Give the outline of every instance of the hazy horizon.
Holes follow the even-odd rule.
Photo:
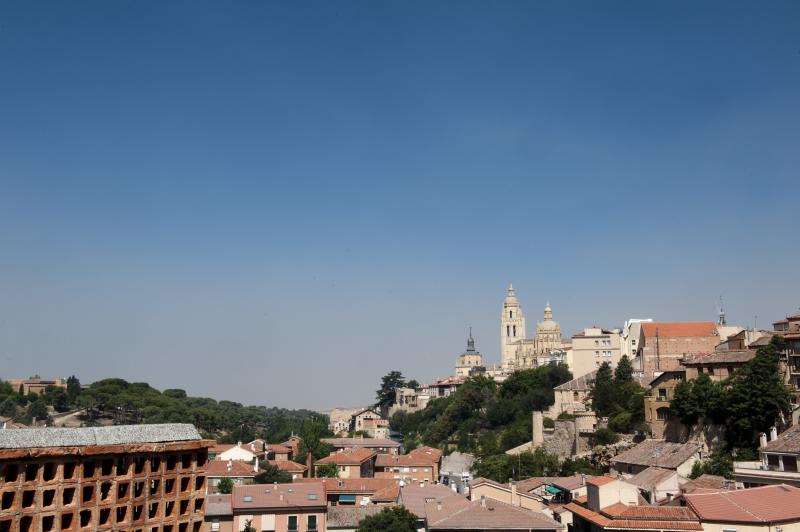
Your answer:
[[[800,3],[706,2],[637,3],[453,2],[146,3],[124,2],[3,2],[0,12],[0,378],[78,375],[84,383],[111,376],[248,404],[321,409],[369,404],[382,376],[394,368],[420,381],[451,374],[470,327],[488,364],[499,363],[499,318],[506,287],[513,282],[532,334],[548,299],[566,337],[590,325],[617,327],[632,316],[667,321],[714,320],[721,295],[731,324],[765,327],[800,307],[797,193],[800,158]]]

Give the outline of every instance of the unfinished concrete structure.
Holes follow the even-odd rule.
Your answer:
[[[0,431],[0,532],[118,530],[144,532],[192,532],[201,530],[204,511],[207,451],[211,442],[203,440],[193,425],[179,424],[86,428],[49,428]]]

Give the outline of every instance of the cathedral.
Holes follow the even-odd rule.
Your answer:
[[[501,320],[501,360],[502,368],[507,371],[531,368],[556,360],[563,354],[561,332],[559,323],[553,320],[553,314],[548,301],[544,311],[544,320],[537,323],[536,332],[534,338],[527,338],[526,334],[525,317],[512,285],[509,286],[503,305]]]

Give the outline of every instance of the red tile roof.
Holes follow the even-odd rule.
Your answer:
[[[454,492],[448,486],[433,484],[425,484],[423,488],[416,484],[410,484],[400,488],[400,501],[404,507],[414,514],[421,518],[425,518],[425,507],[426,503],[432,500],[438,500],[453,496]]]
[[[764,450],[768,452],[796,453],[800,453],[800,426],[795,425],[778,435],[776,439],[769,442]]]
[[[304,465],[293,461],[287,460],[268,460],[267,462],[271,465],[277,467],[282,470],[293,473],[304,473],[308,468]]]
[[[396,455],[388,454],[378,454],[376,460],[375,467],[396,467],[401,466],[408,467],[412,466],[431,467],[438,462],[438,460],[426,455],[420,454]]]
[[[238,460],[210,460],[207,462],[206,477],[253,477],[257,474],[253,465],[247,462]]]
[[[437,462],[442,458],[442,451],[439,449],[427,446],[423,446],[415,449],[409,452],[408,455],[418,457],[426,457],[431,460]]]
[[[616,478],[605,476],[599,476],[595,477],[590,477],[586,479],[587,484],[591,484],[597,486],[601,486],[617,480]]]
[[[648,337],[654,337],[657,335],[660,337],[702,337],[719,336],[715,322],[653,322],[651,323],[642,323],[642,330],[644,335]]]
[[[775,523],[800,521],[800,489],[790,486],[781,484],[738,490],[720,491],[712,493],[688,493],[683,496],[689,507],[704,521],[746,523]]]
[[[676,507],[663,507],[659,506],[651,507],[650,517],[642,518],[631,517],[611,518],[591,510],[574,502],[566,504],[565,508],[584,519],[605,529],[619,529],[684,531],[695,530],[702,530],[702,526],[694,515],[689,519],[671,518],[671,510]],[[658,510],[667,509],[661,517],[657,516]]]
[[[287,454],[293,451],[291,448],[278,444],[267,444],[266,449],[268,453]]]
[[[305,483],[250,485],[234,486],[232,494],[232,510],[299,508],[327,508],[327,502],[325,488],[321,482]]]
[[[504,530],[562,530],[564,526],[543,513],[518,507],[488,498],[474,501],[470,501],[459,495],[451,495],[450,497],[436,501],[427,502],[425,507],[428,529],[432,531],[453,529],[464,530],[491,530],[495,529]]]
[[[316,461],[315,465],[329,464],[342,465],[358,465],[376,456],[376,452],[367,448],[348,448]]]
[[[696,520],[697,516],[692,511],[685,507],[675,506],[631,506],[621,503],[617,503],[601,509],[601,513],[613,518],[619,517],[625,519],[641,519],[664,520]]]
[[[325,487],[327,493],[336,494],[353,494],[372,495],[380,492],[385,494],[385,490],[395,489],[399,492],[399,481],[394,479],[365,478],[351,479],[319,478],[303,478],[301,479],[295,479],[294,483],[322,483]],[[396,499],[397,495],[393,497]]]

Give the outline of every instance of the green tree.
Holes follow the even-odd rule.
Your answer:
[[[631,362],[627,355],[623,355],[620,359],[614,372],[614,380],[617,385],[633,381],[633,367]]]
[[[220,494],[231,494],[233,487],[233,481],[228,477],[224,477],[220,479],[218,485],[217,483],[217,488]]]
[[[417,528],[417,516],[402,506],[385,507],[381,512],[367,517],[360,521],[357,532],[416,532]]]
[[[28,407],[27,412],[27,416],[33,419],[40,420],[38,421],[49,419],[49,412],[46,405],[45,401],[41,398],[36,398]]]
[[[614,375],[608,362],[603,362],[595,375],[589,395],[591,400],[593,409],[599,416],[608,417],[616,412],[616,400],[617,396],[614,384]]]
[[[708,374],[702,373],[692,380],[679,383],[675,388],[670,405],[671,412],[679,418],[685,425],[690,426],[698,422],[707,423],[720,423],[724,421],[726,412],[726,392],[723,384],[712,380]]]
[[[0,415],[14,418],[17,414],[17,402],[13,397],[8,397],[0,403]]]
[[[252,525],[252,519],[247,519],[244,526],[242,529],[242,532],[257,532],[256,528]]]
[[[617,443],[619,440],[619,436],[613,430],[604,427],[599,429],[595,433],[595,440],[598,445],[607,445]]]
[[[560,476],[571,476],[580,473],[590,475],[602,475],[603,471],[595,467],[594,467],[588,459],[584,457],[585,458],[566,458],[561,465]]]
[[[69,405],[73,406],[77,404],[77,399],[81,392],[81,386],[80,382],[77,377],[73,375],[68,378],[66,384],[66,391]]]
[[[726,438],[730,449],[739,448],[757,449],[759,432],[768,433],[771,427],[779,423],[782,415],[789,412],[790,396],[783,382],[779,367],[779,355],[785,348],[784,340],[776,334],[767,346],[759,348],[755,357],[746,364],[735,371],[731,379],[727,395],[726,428]]]
[[[395,402],[395,388],[404,387],[406,383],[401,371],[394,370],[382,377],[381,386],[376,392],[376,400],[375,407],[379,409],[384,416],[388,410]]]
[[[286,483],[292,482],[292,476],[289,472],[285,471],[274,465],[267,463],[263,463],[259,465],[262,470],[254,478],[254,483],[259,484]]]
[[[334,464],[322,464],[316,468],[316,476],[320,478],[336,478],[338,473],[337,470],[337,466]]]
[[[410,380],[406,382],[406,387],[415,389],[419,387],[419,384],[417,380],[413,379]]]
[[[560,470],[559,458],[538,448],[531,452],[526,452],[516,455],[500,454],[484,458],[476,462],[474,469],[475,477],[483,477],[503,483],[511,479],[517,480],[537,476],[556,475]]]
[[[328,436],[330,432],[327,426],[321,422],[314,419],[308,419],[303,421],[299,436],[301,439],[296,460],[302,463],[305,462],[309,453],[311,454],[313,460],[317,460],[329,455],[331,450],[330,446],[321,441],[321,438]]]
[[[689,478],[694,479],[704,474],[722,476],[729,479],[733,478],[733,460],[732,455],[719,448],[715,448],[708,459],[696,462],[693,465]]]

